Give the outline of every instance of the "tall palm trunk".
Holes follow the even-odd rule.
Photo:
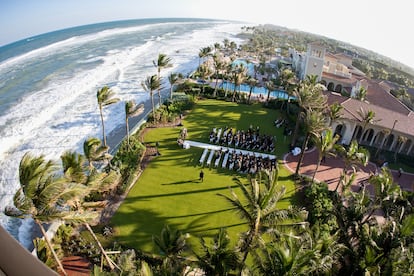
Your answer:
[[[250,247],[253,241],[254,237],[258,236],[261,219],[261,212],[259,209],[255,222],[254,227],[254,231],[249,233],[248,237],[247,237],[245,246],[245,250],[242,261],[242,264],[244,264],[247,258],[250,251]]]
[[[130,139],[129,135],[130,137],[129,130],[129,121],[127,117],[126,119],[126,128],[127,142],[127,146],[129,151],[130,149]]]
[[[50,241],[47,237],[46,232],[43,226],[40,221],[36,220],[34,220],[37,225],[39,226],[40,230],[41,231],[44,238],[48,246],[50,251],[51,251],[54,258],[61,272],[66,276],[67,274],[64,269],[62,264],[57,255]]]
[[[322,159],[318,157],[318,161],[316,167],[316,168],[313,174],[312,181],[313,182],[315,178],[317,172],[321,163],[321,161]]]
[[[306,149],[308,141],[309,141],[310,137],[311,136],[309,132],[306,135],[304,142],[302,146],[302,147],[299,160],[298,161],[295,173],[295,175],[299,175],[299,172],[302,161],[303,163],[305,149]]]
[[[104,122],[103,114],[102,105],[99,105],[100,113],[102,127],[102,131],[104,146],[107,146],[105,131]]]
[[[251,85],[248,97],[248,103],[250,104],[251,97],[253,88]]]
[[[153,119],[155,120],[155,107],[153,93],[151,90],[151,96],[150,94],[151,98],[152,108]]]
[[[234,87],[232,98],[232,102],[236,101],[235,100],[236,92],[237,86],[236,88],[236,84],[235,82]]]
[[[296,120],[295,128],[291,139],[291,143],[290,146],[293,147],[295,145],[299,130],[300,122],[300,116],[301,118],[300,114],[299,114]]]
[[[159,105],[160,107],[162,103],[161,94],[161,88],[160,86],[157,90],[159,98]],[[158,79],[162,78],[161,77],[160,74],[161,70],[162,69],[158,68]]]
[[[95,234],[88,223],[84,223],[87,229],[90,233],[98,246],[106,261],[110,267],[111,270],[114,270],[114,265],[112,261],[106,253],[104,249],[101,244],[97,238]]]
[[[215,98],[217,93],[218,79],[218,72],[216,75],[215,88],[214,86],[213,98]]]

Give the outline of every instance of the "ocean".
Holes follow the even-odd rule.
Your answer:
[[[198,54],[201,48],[228,39],[238,44],[242,42],[236,36],[246,24],[237,22],[199,19],[144,19],[101,23],[61,30],[32,37],[4,46],[0,50],[0,224],[27,248],[32,247],[33,222],[29,219],[21,220],[5,216],[3,212],[5,206],[12,205],[14,192],[19,188],[18,171],[19,162],[26,151],[38,155],[42,154],[48,159],[59,161],[60,155],[67,150],[74,150],[81,153],[84,140],[89,137],[101,137],[101,127],[96,95],[96,91],[106,85],[116,92],[121,101],[104,109],[106,134],[108,134],[124,126],[124,101],[133,99],[138,103],[148,102],[149,94],[142,89],[141,83],[146,77],[157,73],[153,63],[162,52],[172,59],[173,67],[161,71],[165,81],[164,87],[169,87],[167,77],[170,72],[180,72],[187,75],[196,69],[199,61]]]

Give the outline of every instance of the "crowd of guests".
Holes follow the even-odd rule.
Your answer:
[[[214,143],[222,146],[231,147],[254,151],[266,152],[271,153],[274,151],[275,147],[276,138],[270,135],[260,134],[260,130],[258,126],[255,129],[251,124],[247,131],[241,130],[234,131],[233,129],[228,127],[218,129],[214,127],[210,133],[209,139],[211,143]]]
[[[258,155],[252,154],[242,154],[240,151],[230,150],[228,157],[228,162],[227,160],[226,166],[231,170],[241,173],[245,173],[254,174],[258,172],[263,170],[267,170],[271,171],[276,168],[276,158],[263,157],[259,153]]]

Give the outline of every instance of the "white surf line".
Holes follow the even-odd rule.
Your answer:
[[[182,143],[184,144],[186,143],[191,146],[206,149],[213,150],[217,151],[221,149],[225,152],[231,150],[235,151],[236,153],[240,151],[243,155],[247,155],[247,154],[251,155],[260,156],[263,158],[275,159],[278,158],[274,155],[263,153],[256,152],[226,147],[217,145],[213,145],[205,143],[198,142],[189,140],[186,140]]]

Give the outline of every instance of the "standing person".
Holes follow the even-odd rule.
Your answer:
[[[202,183],[204,178],[204,173],[202,169],[199,174],[199,179]]]

